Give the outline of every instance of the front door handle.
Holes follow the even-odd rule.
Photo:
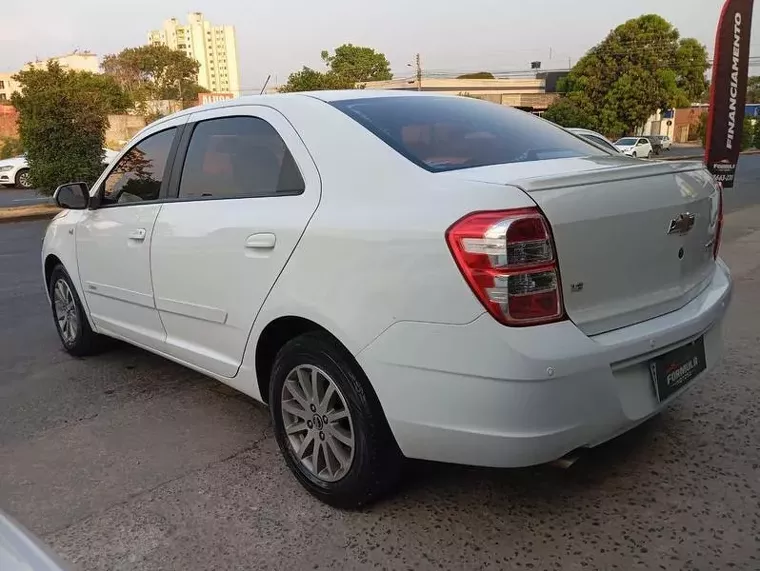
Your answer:
[[[252,235],[247,238],[245,245],[246,248],[257,249],[274,249],[276,242],[276,236],[272,233],[258,233]]]
[[[147,232],[144,228],[140,228],[134,230],[130,232],[129,237],[130,240],[141,241],[145,240]]]

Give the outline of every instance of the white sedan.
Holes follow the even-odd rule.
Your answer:
[[[8,159],[0,160],[0,186],[14,186],[18,188],[27,189],[32,188],[32,182],[29,173],[29,168],[26,157],[22,155]],[[110,163],[118,153],[107,148],[103,148],[105,163]]]
[[[622,153],[635,158],[651,158],[653,151],[651,142],[645,138],[641,137],[625,137],[618,140],[614,143],[615,147]]]
[[[360,90],[257,96],[193,108],[157,121],[139,133],[90,190],[77,183],[58,188],[55,200],[66,210],[50,223],[43,245],[42,266],[54,320],[64,348],[76,357],[96,351],[104,336],[122,339],[215,378],[270,406],[275,437],[290,470],[309,492],[334,506],[355,507],[379,497],[398,481],[404,457],[495,467],[533,466],[606,441],[662,411],[717,363],[723,351],[721,325],[732,291],[730,274],[718,255],[722,222],[722,191],[704,167],[693,163],[637,163],[609,153],[525,112],[463,97]]]

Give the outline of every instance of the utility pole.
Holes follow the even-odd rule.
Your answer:
[[[422,71],[420,59],[420,55],[421,54],[417,53],[415,58],[416,66],[417,90],[422,91]]]

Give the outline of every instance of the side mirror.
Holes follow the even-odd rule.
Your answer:
[[[86,209],[89,203],[89,194],[87,184],[83,182],[70,183],[59,186],[56,190],[53,197],[56,204],[61,208],[77,210],[82,209]]]

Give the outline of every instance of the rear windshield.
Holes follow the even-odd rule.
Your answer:
[[[436,172],[491,165],[583,156],[608,156],[604,151],[533,115],[509,107],[465,97],[439,97],[395,96],[334,101],[330,104],[358,122],[406,158],[429,171]]]

